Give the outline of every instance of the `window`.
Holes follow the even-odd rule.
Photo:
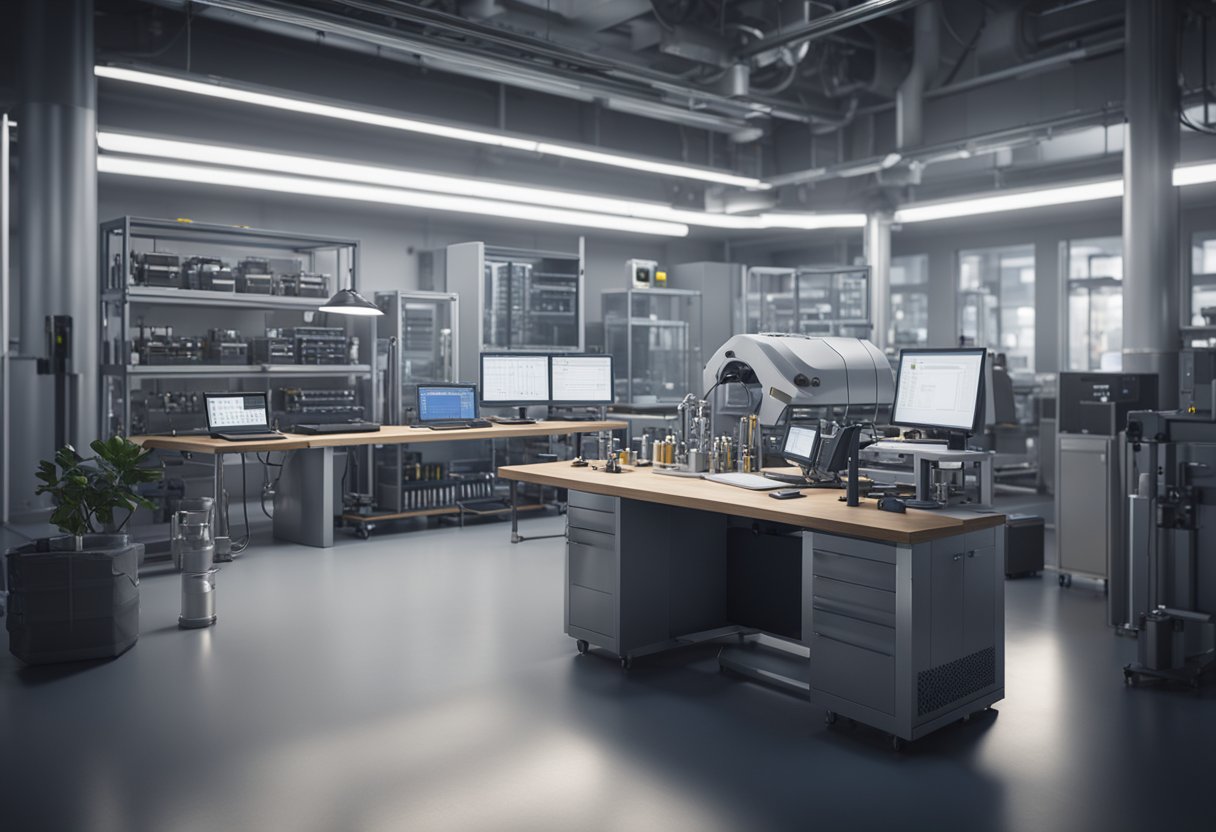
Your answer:
[[[928,344],[928,325],[929,290],[928,255],[920,255],[891,258],[887,345],[896,350],[907,347],[924,346]]]
[[[1208,326],[1202,314],[1204,308],[1216,307],[1216,232],[1202,232],[1194,235],[1192,239],[1192,257],[1189,319],[1192,326]]]
[[[1067,241],[1068,276],[1067,281],[1067,369],[1075,371],[1117,371],[1122,369],[1122,279],[1123,275],[1122,240],[1118,237]]]
[[[1009,370],[1034,372],[1035,324],[1035,274],[1034,249],[1032,245],[959,251],[959,331],[964,341],[1006,354]]]

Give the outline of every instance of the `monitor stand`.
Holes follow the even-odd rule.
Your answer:
[[[960,431],[949,431],[947,434],[947,449],[954,451],[965,451],[967,448],[967,441],[970,435],[968,432]]]
[[[512,417],[488,417],[490,421],[500,424],[516,425],[529,424],[534,424],[537,420],[527,417],[526,412],[527,408],[525,405],[516,407],[517,415]]]

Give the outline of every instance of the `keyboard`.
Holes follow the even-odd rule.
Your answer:
[[[777,472],[765,472],[763,476],[781,483],[792,484],[805,484],[809,481],[802,475],[788,474]]]
[[[760,475],[747,473],[726,472],[728,473],[709,474],[703,475],[704,479],[711,481],[752,490],[766,490],[780,488],[787,484]]]
[[[492,426],[492,422],[482,419],[475,419],[473,420],[458,422],[447,422],[419,425],[419,427],[424,427],[433,430],[456,430],[476,428],[487,428]]]
[[[316,435],[322,434],[363,433],[380,431],[381,427],[378,423],[361,422],[329,423],[320,423],[298,424],[293,429],[295,433]]]
[[[256,433],[236,433],[212,432],[210,437],[233,442],[254,442],[278,440],[282,440],[287,438],[284,434],[276,432]]]

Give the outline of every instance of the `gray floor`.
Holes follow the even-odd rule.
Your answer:
[[[142,580],[142,637],[134,649],[113,663],[25,669],[4,650],[0,656],[0,828],[7,830],[150,830],[463,830],[1014,829],[1018,830],[1213,829],[1211,778],[1216,766],[1216,695],[1124,688],[1119,671],[1136,646],[1103,627],[1103,597],[1092,585],[1061,591],[1051,577],[1007,582],[1007,699],[986,717],[949,727],[896,756],[875,731],[823,725],[822,714],[796,698],[717,672],[711,647],[643,660],[628,675],[602,656],[579,657],[562,631],[562,541],[508,544],[505,524],[437,530],[356,539],[343,532],[330,552],[261,542],[218,575],[219,624],[208,631],[177,630],[178,576],[150,568]],[[561,519],[527,520],[524,533],[561,530]]]

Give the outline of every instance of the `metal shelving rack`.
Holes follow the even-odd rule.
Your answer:
[[[794,268],[750,267],[745,273],[736,310],[735,331],[750,333],[776,332],[809,335],[870,338],[872,316],[869,298],[869,266],[803,267]]]
[[[327,299],[143,286],[132,283],[131,258],[135,251],[156,251],[164,242],[186,246],[177,254],[223,256],[231,259],[256,253],[298,258],[307,272],[328,272],[336,278],[330,292],[342,287],[358,288],[358,240],[183,221],[126,216],[100,224],[98,261],[101,292],[99,356],[101,364],[101,435],[132,432],[131,393],[137,389],[160,393],[163,381],[187,382],[207,391],[265,392],[273,403],[275,385],[287,380],[305,385],[314,380],[345,379],[343,386],[357,388],[368,416],[373,416],[376,389],[371,366],[375,340],[373,319],[350,320],[318,311]],[[359,338],[358,361],[341,365],[262,364],[232,365],[213,364],[147,365],[132,363],[132,322],[145,316],[155,325],[184,321],[200,335],[208,328],[242,329],[243,336],[260,336],[265,326],[340,325]],[[202,414],[188,414],[196,418],[183,420],[181,427],[197,427]]]
[[[606,351],[614,356],[617,376],[615,380],[617,402],[629,404],[677,404],[688,392],[700,392],[702,360],[701,335],[702,325],[701,292],[693,290],[652,288],[607,290],[602,293],[603,325]]]

